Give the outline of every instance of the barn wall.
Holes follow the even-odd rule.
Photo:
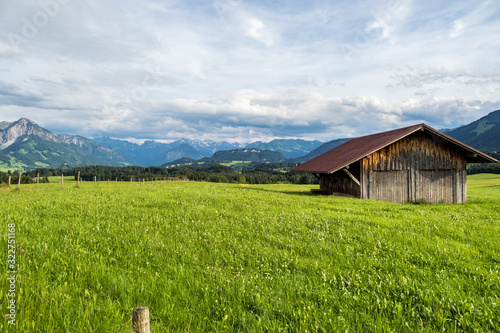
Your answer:
[[[359,185],[350,178],[342,169],[332,174],[320,174],[320,190],[328,194],[338,193],[350,195],[354,196],[359,198],[361,194],[361,190]],[[355,162],[349,166],[348,170],[355,178],[359,180],[360,174],[360,162]]]
[[[432,203],[444,202],[449,203],[460,203],[466,201],[466,180],[465,157],[450,146],[442,139],[420,131],[402,139],[370,155],[361,161],[361,179],[362,183],[361,196],[363,198],[394,202],[403,202],[425,200]]]

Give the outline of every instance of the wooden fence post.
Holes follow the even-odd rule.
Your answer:
[[[97,183],[96,176],[94,176],[94,185],[97,186]]]
[[[8,185],[10,188],[11,182],[11,177],[9,174],[8,181]]]
[[[149,308],[145,306],[143,307],[138,307],[133,310],[132,319],[132,325],[134,332],[135,333],[150,333],[149,312]]]
[[[18,183],[18,187],[16,188],[20,189],[21,180],[22,172],[19,173]]]
[[[64,176],[65,175],[61,174],[61,186],[64,186]]]
[[[80,183],[80,171],[78,171],[77,180],[77,186],[78,186],[82,185]]]

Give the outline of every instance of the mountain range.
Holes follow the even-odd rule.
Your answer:
[[[93,140],[78,135],[62,134],[55,134],[25,117],[13,122],[0,121],[0,169],[62,168],[71,166],[92,165],[124,166],[128,165],[149,166],[153,165],[158,166],[167,164],[173,161],[183,161],[190,162],[209,158],[213,161],[224,160],[257,161],[263,162],[268,161],[276,162],[285,161],[295,163],[301,163],[321,154],[349,140],[349,139],[336,139],[323,143],[319,141],[310,141],[299,139],[278,139],[267,142],[258,141],[246,144],[230,143],[226,141],[218,142],[207,140],[198,140],[182,139],[169,143],[164,143],[150,140],[140,144],[104,137],[97,138]],[[500,150],[500,110],[497,110],[471,123],[452,130],[445,130],[446,134],[481,151],[495,152]]]
[[[242,149],[224,150],[215,152],[213,156],[209,159],[217,161],[242,161],[261,162],[263,163],[270,162],[274,163],[279,162],[285,162],[286,159],[282,153],[278,151],[273,151],[268,149],[248,148],[244,148]]]
[[[500,150],[500,110],[496,110],[481,118],[469,124],[447,132],[446,134],[478,150],[486,152],[494,152]]]
[[[12,123],[0,121],[0,169],[62,168],[83,165],[97,165],[122,166],[130,165],[147,166],[153,165],[158,166],[184,158],[195,160],[213,157],[215,161],[228,159],[232,156],[242,161],[267,161],[278,162],[287,159],[282,155],[291,156],[299,156],[320,145],[320,141],[292,140],[279,139],[268,142],[255,142],[247,144],[230,143],[225,141],[219,142],[208,140],[198,140],[182,139],[169,143],[164,143],[150,140],[140,144],[104,137],[100,137],[93,140],[81,136],[65,134],[55,134],[26,118],[22,118]],[[249,148],[244,152],[237,149]]]
[[[322,145],[322,142],[316,140],[314,141],[308,141],[301,139],[276,139],[266,143],[259,141],[250,144],[245,148],[257,148],[263,150],[267,150],[278,151],[283,154],[286,159],[297,158],[301,156],[305,155]]]
[[[188,157],[194,159],[199,159],[203,157],[211,157],[216,151],[223,150],[228,150],[241,148],[238,143],[230,143],[225,141],[219,142],[208,140],[196,140],[182,139],[169,143],[163,143],[149,140],[140,145],[127,141],[114,139],[107,137],[100,137],[93,140],[105,147],[112,149],[124,157],[130,164],[142,166],[161,165],[178,159],[184,157]]]
[[[79,136],[70,135],[66,134],[60,135],[55,134],[39,126],[34,122],[26,118],[22,118],[17,121],[12,123],[2,122],[1,126],[4,127],[0,131],[0,168],[12,168],[16,169],[37,168],[59,168],[65,165],[82,165],[97,164],[123,166],[128,164],[123,157],[114,151],[99,144],[92,140]]]

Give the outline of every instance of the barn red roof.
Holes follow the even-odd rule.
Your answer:
[[[499,163],[496,159],[485,154],[438,131],[424,124],[420,124],[407,127],[365,136],[352,139],[343,144],[312,159],[292,169],[292,171],[299,172],[321,173],[325,174],[332,173],[345,167],[352,163],[357,161],[417,131],[421,130],[429,132],[443,139],[452,145],[468,154],[466,158],[467,162],[480,163]]]

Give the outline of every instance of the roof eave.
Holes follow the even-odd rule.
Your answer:
[[[466,163],[499,163],[498,160],[490,156],[455,139],[445,134],[438,131],[427,125],[423,124],[423,127],[430,132],[454,144],[462,149],[467,151],[471,153],[471,155],[466,157]]]

